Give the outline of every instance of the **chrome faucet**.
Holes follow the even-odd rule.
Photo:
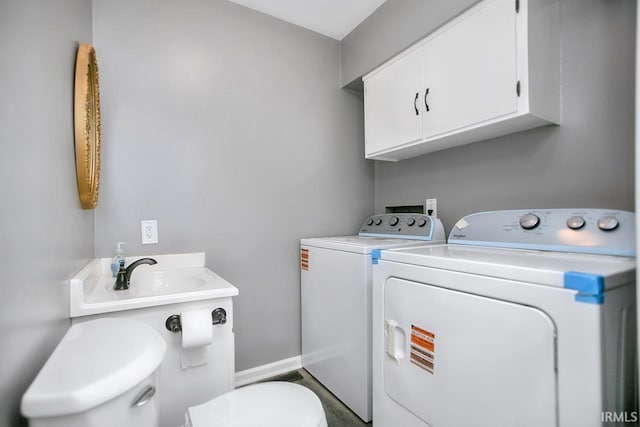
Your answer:
[[[114,290],[125,290],[129,288],[131,275],[134,269],[140,265],[145,264],[152,265],[157,264],[157,261],[151,258],[142,258],[131,263],[126,269],[124,266],[124,260],[121,260],[116,280],[114,286]]]

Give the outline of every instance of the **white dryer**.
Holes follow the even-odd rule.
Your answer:
[[[371,420],[372,382],[371,375],[371,288],[372,254],[378,254],[380,249],[445,243],[445,235],[441,222],[436,218],[418,214],[385,214],[367,218],[356,236],[301,239],[301,288],[302,366],[362,419],[367,422]]]
[[[596,427],[613,420],[637,422],[635,279],[635,220],[632,212],[591,209],[559,209],[547,210],[482,212],[460,219],[449,235],[448,245],[383,250],[373,272],[373,422],[375,427],[559,426],[566,427]]]

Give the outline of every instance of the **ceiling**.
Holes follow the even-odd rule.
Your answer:
[[[341,40],[387,0],[229,0],[235,3],[308,29],[338,40]]]

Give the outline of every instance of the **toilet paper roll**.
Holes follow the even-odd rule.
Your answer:
[[[213,337],[213,327],[211,317],[211,313],[206,309],[183,312],[180,314],[182,330],[182,369],[195,366],[199,366],[207,363],[208,353],[208,346],[212,343]]]

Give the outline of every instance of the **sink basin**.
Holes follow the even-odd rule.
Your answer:
[[[151,256],[159,262],[153,266],[147,265],[138,266],[131,275],[129,290],[113,290],[115,280],[112,276],[110,269],[111,258],[93,259],[70,281],[70,316],[74,317],[176,303],[234,296],[238,294],[238,289],[206,267],[204,253],[164,255]],[[124,259],[127,265],[143,256]]]
[[[140,272],[134,271],[131,277],[129,290],[114,290],[114,279],[110,278],[105,285],[106,290],[113,293],[119,298],[126,297],[124,298],[164,295],[188,292],[204,289],[207,283],[206,271],[201,268],[187,269],[152,272]]]

